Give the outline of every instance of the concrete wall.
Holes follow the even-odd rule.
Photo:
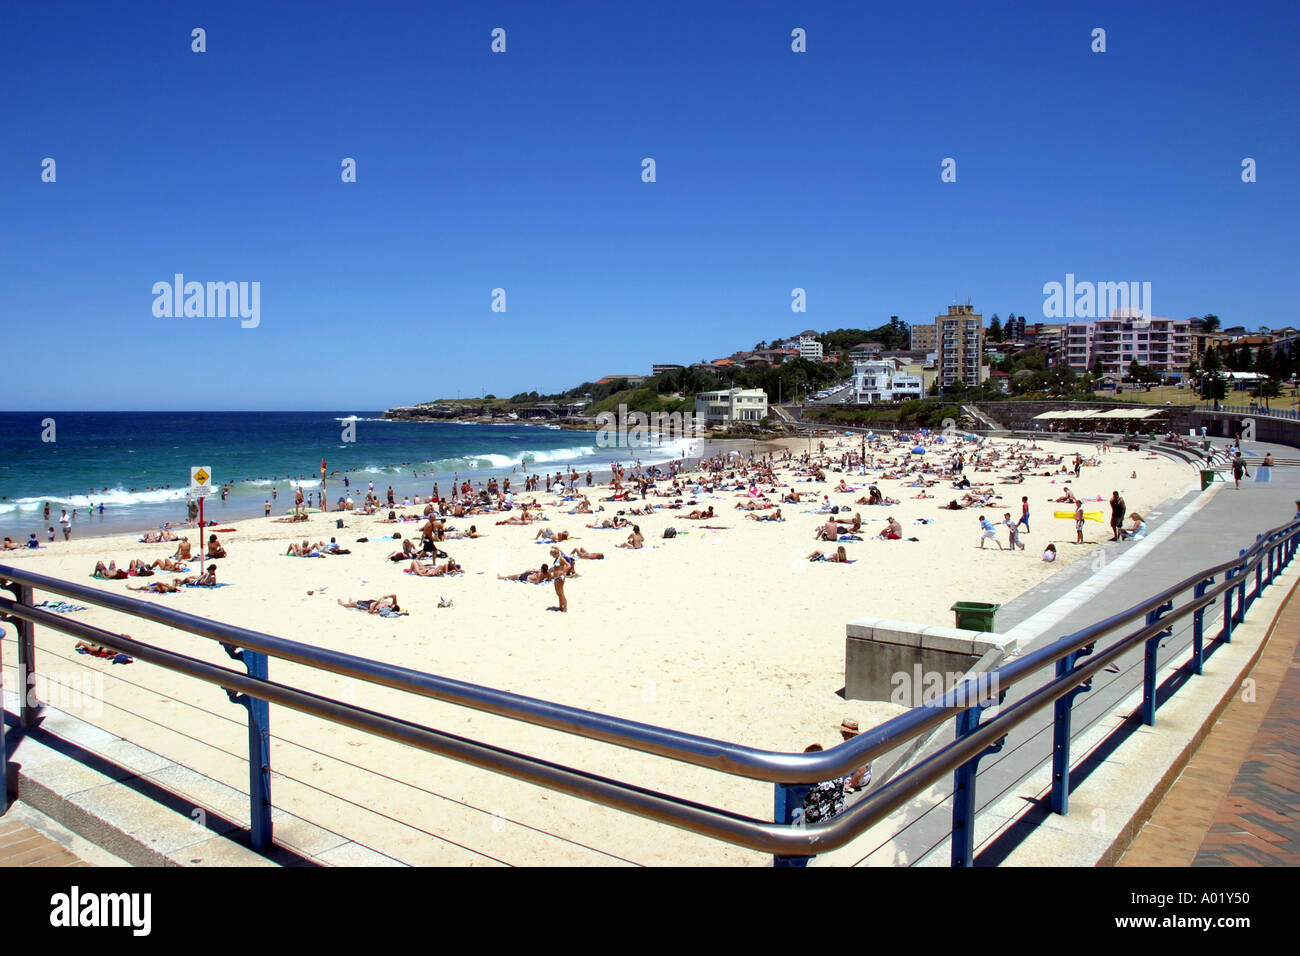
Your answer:
[[[945,693],[962,675],[970,673],[979,664],[992,669],[1010,652],[1010,645],[1001,635],[942,626],[926,625],[876,618],[861,618],[846,625],[845,698],[891,702],[906,706],[919,706],[940,686]]]
[[[1190,427],[1200,428],[1203,424],[1207,429],[1210,436],[1231,438],[1235,436],[1237,428],[1244,419],[1253,419],[1255,426],[1255,440],[1291,446],[1300,448],[1300,422],[1285,419],[1271,418],[1261,414],[1226,412],[1189,412]]]

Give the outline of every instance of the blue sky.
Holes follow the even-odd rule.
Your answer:
[[[558,390],[610,373],[713,357],[800,330],[924,321],[967,297],[981,313],[1041,315],[1045,281],[1151,281],[1155,314],[1179,317],[1217,312],[1227,325],[1294,325],[1297,194],[1296,4],[927,4],[626,2],[385,3],[41,3],[0,7],[0,63],[7,99],[0,168],[0,315],[5,341],[0,409],[369,409],[445,396]],[[260,325],[246,329],[232,318],[155,318],[152,286],[179,271],[189,280],[261,282]],[[807,290],[807,313],[791,313],[792,288]],[[357,160],[357,183],[340,181],[343,157]],[[1242,158],[1256,159],[1258,182],[1241,182]],[[191,28],[205,28],[207,52],[191,52]],[[793,28],[807,30],[807,53],[791,52]],[[506,29],[506,53],[491,53],[491,30]],[[657,182],[641,182],[642,158],[655,158]],[[944,158],[956,159],[957,182],[939,181]],[[55,159],[57,182],[40,182],[43,158]],[[1093,28],[1106,29],[1106,53],[1091,52]],[[493,288],[506,289],[506,313],[491,312]]]

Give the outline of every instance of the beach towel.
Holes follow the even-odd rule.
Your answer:
[[[1255,478],[1255,482],[1271,482],[1271,468],[1266,466],[1258,466],[1256,471]]]
[[[57,613],[70,613],[85,610],[85,606],[76,605],[61,601],[54,601],[46,600],[35,606],[35,607]]]
[[[391,607],[385,607],[376,612],[377,616],[389,618],[406,616],[410,613],[405,610],[398,612],[393,611]],[[369,615],[369,610],[365,608],[355,608],[361,612]]]
[[[208,589],[223,588],[221,587],[232,586],[228,583],[223,582],[209,585],[204,585],[192,583],[188,583],[181,585],[184,587],[191,588]]]
[[[838,536],[837,540],[842,542],[845,541],[859,541],[864,540],[860,536],[852,534],[842,534]]]

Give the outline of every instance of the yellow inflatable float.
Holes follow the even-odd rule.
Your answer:
[[[1089,512],[1084,512],[1084,518],[1088,520],[1099,522],[1103,522],[1103,514],[1099,511],[1093,511]],[[1054,517],[1064,519],[1071,519],[1075,517],[1075,511],[1058,510],[1054,512]]]

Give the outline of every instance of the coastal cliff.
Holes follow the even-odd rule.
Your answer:
[[[555,410],[545,407],[434,402],[408,406],[397,406],[384,410],[382,417],[386,419],[410,421],[450,421],[486,424],[516,421],[521,424],[553,424],[566,429],[588,430],[595,427],[595,420],[591,416],[575,415],[560,416]]]

